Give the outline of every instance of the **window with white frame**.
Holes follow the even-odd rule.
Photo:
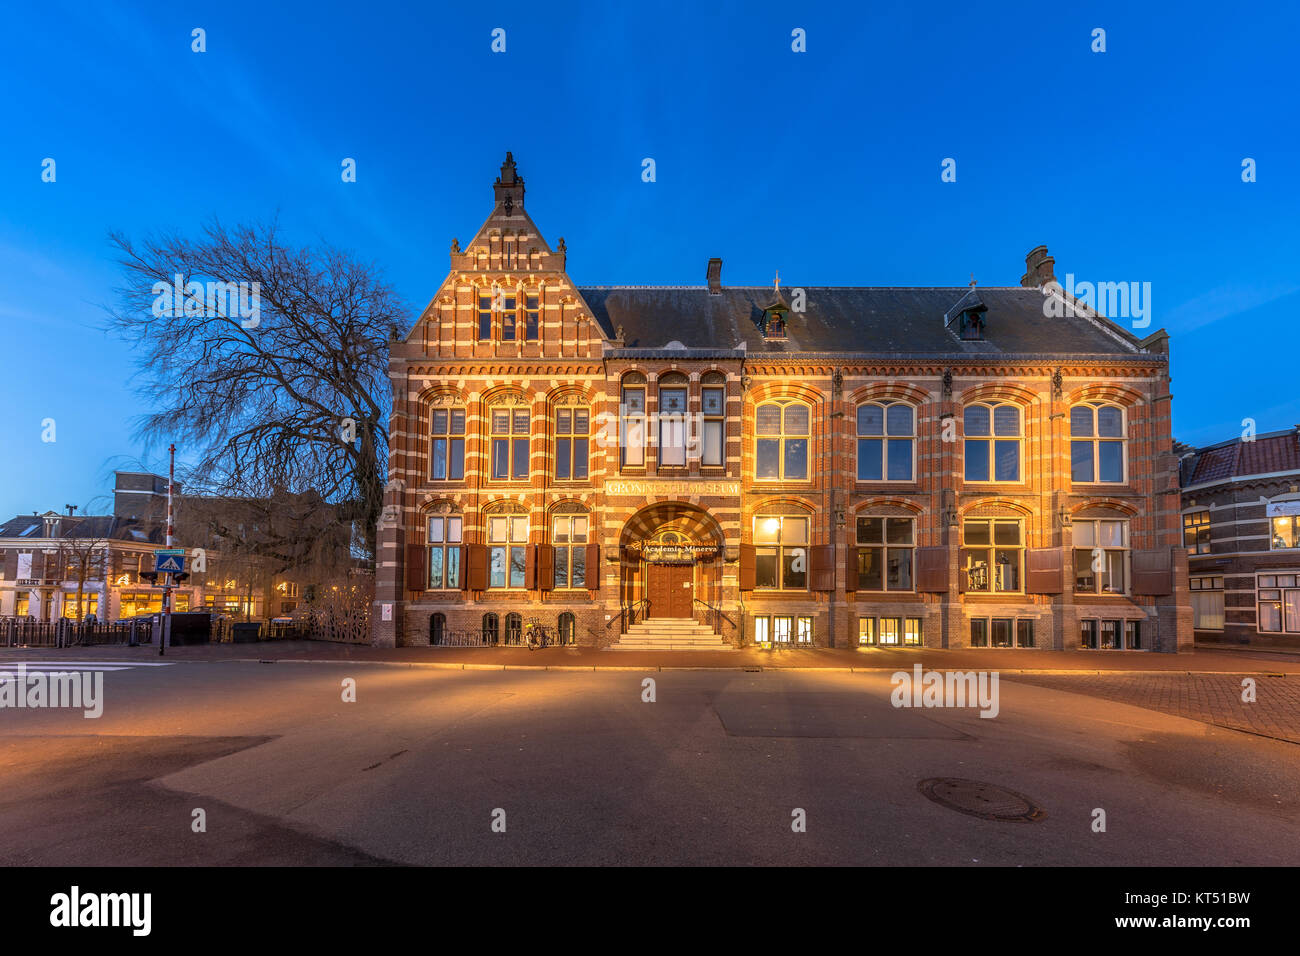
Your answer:
[[[720,467],[725,465],[726,400],[725,377],[722,373],[710,372],[701,377],[701,466]]]
[[[451,480],[458,481],[464,479],[464,457],[466,414],[464,408],[432,409],[431,418],[431,479],[436,480]]]
[[[1004,518],[969,518],[964,521],[961,561],[967,591],[991,593],[1012,593],[1022,591],[1022,576],[1024,543],[1022,523],[1020,519]]]
[[[763,589],[790,590],[807,590],[809,519],[805,517],[769,515],[754,518],[755,570],[755,587]]]
[[[528,535],[529,518],[524,515],[493,515],[488,518],[489,570],[489,588],[523,588],[525,584],[525,554]]]
[[[688,393],[686,376],[673,374],[661,378],[658,395],[658,463],[662,466],[684,466],[686,462],[687,436],[687,411]]]
[[[586,480],[588,476],[588,457],[590,437],[590,409],[575,407],[560,407],[555,410],[556,425],[555,476],[557,480]]]
[[[1193,617],[1194,629],[1223,630],[1225,619],[1224,580],[1223,576],[1193,576],[1188,579]]]
[[[529,476],[530,413],[528,407],[510,406],[499,406],[491,409],[491,433],[492,478],[496,480],[526,480]]]
[[[761,480],[806,480],[808,476],[808,463],[810,424],[810,409],[808,405],[793,401],[772,401],[757,405],[755,422],[756,444],[755,478]]]
[[[1100,403],[1087,403],[1073,406],[1070,413],[1072,481],[1078,483],[1123,483],[1125,476],[1125,418],[1123,409],[1115,405]]]
[[[1263,633],[1300,633],[1300,572],[1257,574],[1257,630]]]
[[[429,515],[427,519],[428,581],[426,586],[430,589],[455,588],[459,586],[459,571],[460,547],[462,540],[462,516],[448,514],[444,515]]]
[[[1129,529],[1127,520],[1086,520],[1074,519],[1073,524],[1075,579],[1075,593],[1127,594],[1129,573]]]
[[[587,515],[559,515],[552,518],[552,541],[555,557],[555,570],[554,587],[560,589],[585,587],[586,574],[586,548],[589,538],[589,519]]]
[[[872,402],[857,406],[857,481],[912,481],[914,476],[915,430],[915,409],[910,405],[899,402]]]
[[[964,434],[965,480],[969,482],[1020,482],[1022,472],[1022,411],[1019,406],[1008,403],[975,403],[964,409]]]
[[[906,517],[885,517],[859,516],[856,520],[856,527],[858,591],[912,591],[913,586],[914,519]]]
[[[639,373],[632,373],[624,378],[621,397],[620,416],[620,441],[621,467],[643,469],[645,465],[646,413],[646,391],[645,378]]]

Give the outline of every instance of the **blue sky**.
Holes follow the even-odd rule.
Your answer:
[[[1172,334],[1175,436],[1199,444],[1235,436],[1248,416],[1262,433],[1300,423],[1300,388],[1293,355],[1300,307],[1295,52],[1297,5],[954,3],[413,4],[103,3],[12,6],[0,41],[0,318],[6,353],[0,513],[86,504],[109,489],[112,467],[165,467],[165,453],[147,454],[132,435],[142,407],[132,389],[132,353],[101,329],[117,278],[106,232],[195,231],[214,214],[229,222],[273,217],[296,242],[330,241],[378,264],[416,311],[445,276],[450,238],[468,239],[491,209],[491,181],[509,148],[528,184],[527,208],[549,241],[567,239],[570,273],[578,283],[702,284],[708,256],[724,257],[724,283],[768,284],[777,268],[788,285],[964,285],[972,271],[982,285],[1017,284],[1029,248],[1046,242],[1063,277],[1152,283],[1153,324]],[[341,158],[357,159],[357,183],[340,181]],[[940,182],[940,161],[957,159],[957,183]],[[1258,161],[1258,182],[1241,182],[1242,158]],[[206,29],[207,53],[191,52],[192,28]],[[657,182],[641,182],[642,158],[656,159]],[[493,28],[506,29],[506,53],[490,52]],[[57,182],[41,182],[43,158],[57,160]],[[793,28],[806,30],[807,53],[791,52]],[[1106,29],[1106,53],[1091,52],[1092,29]],[[56,420],[56,442],[40,441],[45,418]]]

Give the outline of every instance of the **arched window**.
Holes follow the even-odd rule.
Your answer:
[[[810,427],[810,409],[808,405],[794,401],[772,401],[758,405],[756,412],[756,455],[755,478],[770,480],[806,480],[808,476],[808,451]]]
[[[646,377],[638,372],[631,372],[624,376],[622,382],[620,409],[620,441],[621,467],[640,469],[646,465],[644,456],[646,399]]]
[[[558,622],[559,640],[562,645],[571,645],[576,643],[576,616],[570,612],[565,612],[560,614]]]
[[[555,408],[555,479],[561,481],[572,480],[579,481],[588,479],[588,457],[590,437],[590,411],[587,407],[565,406]]]
[[[681,373],[670,373],[659,378],[658,420],[659,424],[658,445],[658,459],[661,466],[686,466],[688,381]]]
[[[499,641],[499,618],[496,613],[488,612],[483,615],[482,619],[481,640],[483,644],[497,644]]]
[[[809,521],[807,517],[781,515],[757,515],[754,520],[755,568],[755,587],[760,589],[807,590],[807,576],[809,533]]]
[[[720,467],[725,466],[726,402],[725,374],[713,370],[701,376],[701,466]]]
[[[492,478],[496,480],[526,480],[529,476],[529,456],[530,412],[527,405],[498,405],[491,408],[491,432]]]
[[[430,413],[430,479],[435,480],[463,480],[466,419],[465,408],[434,408]]]
[[[506,620],[506,628],[505,643],[509,645],[518,645],[522,643],[523,624],[521,615],[516,612],[507,613]]]
[[[460,586],[460,565],[463,517],[457,513],[429,514],[426,519],[426,528],[428,581],[427,588],[432,589],[456,588]]]
[[[554,585],[555,589],[584,588],[586,578],[586,550],[589,539],[589,516],[585,514],[557,514],[552,517],[552,543],[554,551],[554,564],[555,574]]]
[[[967,406],[964,413],[965,457],[965,480],[969,482],[1020,482],[1022,472],[1022,416],[1020,406],[1008,403],[980,403]]]
[[[911,405],[898,402],[871,402],[859,406],[857,410],[857,481],[912,481],[914,476],[915,410]]]
[[[445,615],[439,612],[432,615],[429,624],[429,639],[430,645],[440,645],[444,640],[446,629],[446,620]]]
[[[1115,405],[1099,403],[1087,403],[1073,406],[1070,415],[1072,481],[1081,483],[1096,482],[1123,483],[1125,475],[1125,422],[1123,409]]]

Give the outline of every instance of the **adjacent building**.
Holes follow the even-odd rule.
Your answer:
[[[1196,642],[1300,647],[1300,428],[1241,437],[1198,449],[1181,446],[1182,526],[1189,563],[1189,590]]]
[[[419,646],[469,634],[486,643],[513,643],[532,618],[576,643],[609,647],[627,631],[694,620],[730,643],[1175,650],[1191,647],[1192,635],[1170,419],[1168,336],[1159,331],[1142,338],[1062,294],[1046,247],[1032,249],[1019,285],[1007,287],[828,287],[776,281],[766,287],[727,285],[719,258],[701,264],[706,282],[696,286],[580,286],[570,277],[565,240],[550,244],[525,210],[523,178],[507,153],[488,218],[464,247],[452,240],[449,271],[403,341],[393,343],[390,477],[380,529],[374,643]]]

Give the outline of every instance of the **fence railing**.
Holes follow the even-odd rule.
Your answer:
[[[118,622],[88,623],[62,619],[57,621],[39,622],[15,620],[0,621],[0,647],[66,647],[103,645],[148,644],[152,642],[152,622],[148,620]]]

